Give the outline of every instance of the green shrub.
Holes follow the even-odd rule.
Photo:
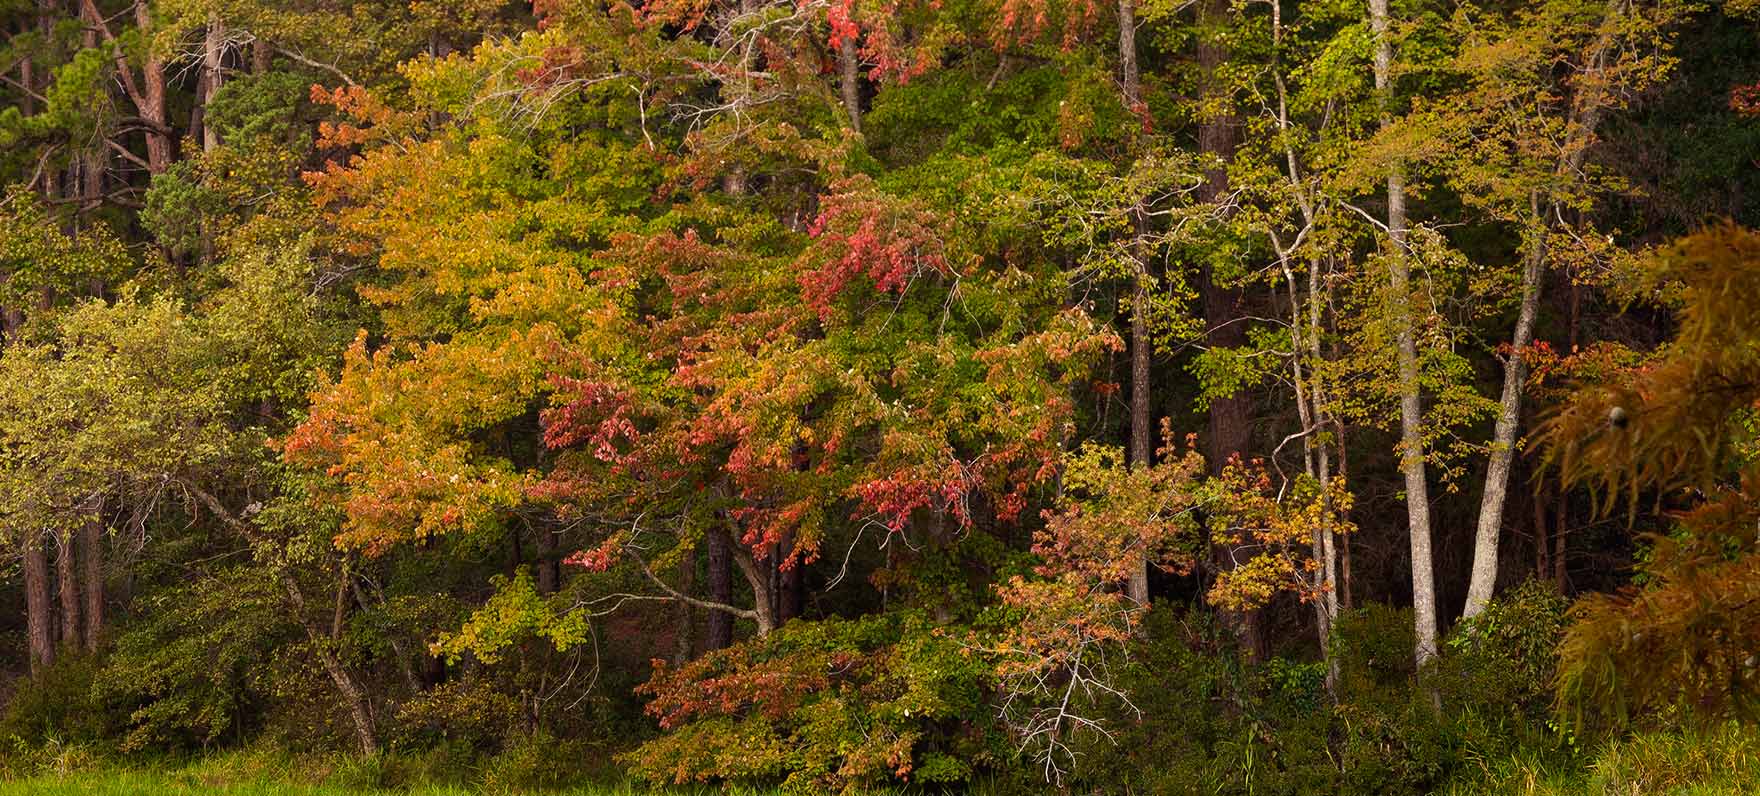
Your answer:
[[[248,725],[262,718],[266,705],[287,687],[273,680],[274,668],[264,664],[279,659],[275,652],[297,638],[296,627],[286,616],[282,597],[273,586],[273,581],[257,568],[243,565],[185,585],[158,591],[138,600],[144,618],[122,629],[113,651],[93,683],[93,696],[125,719],[122,747],[125,751],[152,749],[172,751],[208,746],[227,733],[242,740]]]
[[[500,748],[503,740],[515,730],[521,719],[520,705],[517,700],[480,677],[469,676],[438,685],[413,697],[402,705],[397,714],[396,733],[392,740],[393,747],[402,750],[420,749],[443,744],[456,744],[477,752],[490,752]]]
[[[1489,603],[1480,615],[1458,626],[1447,640],[1433,678],[1460,742],[1481,756],[1507,756],[1524,747],[1534,751],[1547,751],[1570,739],[1553,730],[1553,684],[1557,671],[1557,648],[1564,634],[1567,602],[1550,584],[1530,580]]]
[[[949,633],[915,612],[859,619],[792,622],[766,637],[710,654],[675,670],[661,666],[642,691],[655,697],[647,709],[669,732],[622,758],[637,776],[656,782],[684,783],[717,780],[744,783],[781,783],[786,792],[858,791],[889,784],[956,785],[997,761],[1001,747],[988,699],[991,668]]]
[[[53,735],[29,741],[17,735],[0,736],[0,777],[0,781],[35,776],[50,776],[63,777],[96,769],[103,759],[95,743],[87,741],[67,741]]]
[[[580,740],[562,740],[542,731],[509,739],[502,751],[486,760],[481,767],[481,790],[487,794],[517,794],[556,790],[585,781],[591,773],[592,762],[604,759]]]
[[[100,660],[68,649],[53,664],[18,687],[0,718],[0,738],[15,736],[30,744],[52,740],[75,743],[93,741],[106,737],[113,726],[113,717],[107,714],[93,697],[93,684],[101,667]]]

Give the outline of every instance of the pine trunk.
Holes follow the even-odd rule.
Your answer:
[[[166,84],[162,59],[151,54],[145,59],[142,69],[143,101],[139,110],[142,117],[159,128],[147,132],[147,158],[150,174],[162,174],[172,163],[172,142],[168,126]],[[144,36],[152,29],[150,10],[145,0],[137,0],[134,8],[137,25]]]

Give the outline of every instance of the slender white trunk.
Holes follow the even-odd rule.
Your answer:
[[[1516,445],[1523,388],[1527,373],[1523,355],[1531,340],[1539,302],[1543,265],[1546,255],[1545,224],[1531,231],[1524,260],[1521,301],[1511,347],[1504,364],[1504,378],[1476,530],[1473,565],[1463,618],[1471,619],[1482,612],[1494,593],[1499,567],[1499,552],[1503,510],[1507,502],[1507,487]],[[1534,215],[1539,216],[1539,199],[1537,191],[1529,197]]]
[[[1411,559],[1415,647],[1415,660],[1421,668],[1435,656],[1437,629],[1429,505],[1422,426],[1423,420],[1414,320],[1411,305],[1405,198],[1405,177],[1402,164],[1395,163],[1390,165],[1387,177],[1387,224],[1390,247],[1388,254],[1390,314],[1396,340],[1397,378],[1401,415],[1400,465],[1405,484]],[[1388,0],[1369,0],[1371,25],[1375,39],[1374,82],[1383,104],[1382,126],[1390,125],[1392,46],[1389,29]]]
[[[1497,580],[1502,515],[1507,502],[1507,485],[1515,448],[1521,408],[1522,389],[1527,373],[1521,354],[1531,341],[1538,306],[1547,251],[1547,235],[1560,206],[1537,188],[1529,194],[1530,237],[1524,257],[1523,291],[1510,354],[1505,363],[1503,385],[1476,530],[1473,566],[1463,618],[1471,618],[1480,614],[1493,595]],[[1602,82],[1620,16],[1627,12],[1623,0],[1609,0],[1600,29],[1585,58],[1580,93],[1574,98],[1563,155],[1552,172],[1555,181],[1571,180],[1580,172],[1585,153],[1607,104],[1608,94]]]

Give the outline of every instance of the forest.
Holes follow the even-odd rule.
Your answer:
[[[1760,1],[1711,0],[0,0],[0,794],[1387,794],[1748,794],[1760,780],[1760,204]]]

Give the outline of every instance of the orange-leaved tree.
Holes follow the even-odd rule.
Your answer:
[[[1643,499],[1672,509],[1673,530],[1650,536],[1634,584],[1616,593],[1585,595],[1572,610],[1574,619],[1560,648],[1559,700],[1568,717],[1580,724],[1621,724],[1672,706],[1703,717],[1752,716],[1760,703],[1760,489],[1760,447],[1755,441],[1760,415],[1760,331],[1752,322],[1760,313],[1760,233],[1724,224],[1687,237],[1651,256],[1636,289],[1677,306],[1679,334],[1644,363],[1583,386],[1548,420],[1543,437],[1550,461],[1567,481],[1597,490],[1601,511],[1613,511],[1622,497],[1634,507]]]

